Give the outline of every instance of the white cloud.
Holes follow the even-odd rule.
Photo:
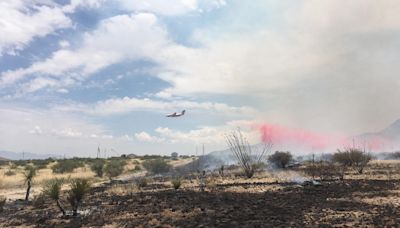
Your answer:
[[[71,0],[70,4],[63,6],[63,11],[67,13],[73,13],[76,9],[80,7],[85,8],[97,8],[101,6],[102,4],[106,2],[106,0]]]
[[[136,133],[135,136],[136,139],[143,142],[156,142],[162,145],[199,145],[205,144],[209,150],[219,150],[227,148],[226,141],[226,135],[230,133],[234,130],[240,127],[242,134],[248,139],[251,144],[255,144],[260,143],[260,134],[257,128],[255,128],[240,124],[236,123],[235,126],[230,125],[212,126],[202,126],[192,130],[184,131],[179,130],[171,129],[167,127],[159,127],[154,130],[154,136],[146,132]]]
[[[169,101],[144,98],[144,99],[124,97],[122,98],[116,98],[100,101],[94,104],[74,104],[70,105],[66,104],[61,106],[56,107],[57,110],[81,112],[94,115],[112,115],[130,113],[128,112],[147,110],[145,111],[167,112],[186,109],[189,111],[206,111],[210,114],[219,114],[227,116],[233,116],[237,115],[244,116],[254,116],[257,111],[253,108],[246,106],[230,106],[223,103],[203,102],[199,102],[183,100],[173,100]]]
[[[0,84],[6,85],[14,83],[30,75],[50,75],[59,77],[58,86],[62,86],[66,79],[69,81],[80,81],[91,74],[103,68],[124,60],[130,60],[151,58],[156,55],[163,47],[169,43],[166,32],[163,28],[158,25],[157,18],[151,14],[142,13],[134,15],[120,15],[103,20],[99,25],[97,29],[92,32],[84,34],[84,40],[82,46],[76,50],[64,49],[57,51],[50,57],[43,61],[34,63],[30,67],[4,72],[1,79]]]
[[[70,19],[65,15],[61,9],[53,4],[37,4],[33,1],[12,0],[14,1],[0,1],[0,35],[0,56],[5,53],[13,54],[17,51],[21,50],[32,41],[35,37],[43,37],[54,32],[59,29],[70,27],[72,24]]]
[[[141,142],[148,142],[153,143],[162,142],[163,140],[163,139],[149,135],[147,132],[141,131],[143,132],[137,133],[134,134],[135,139]]]
[[[137,12],[149,12],[163,15],[172,16],[182,15],[191,12],[196,11],[211,10],[215,8],[218,8],[225,5],[227,3],[223,0],[167,0],[169,1],[161,0],[117,0],[120,4],[123,9],[129,10]]]

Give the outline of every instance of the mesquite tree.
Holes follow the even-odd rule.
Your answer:
[[[263,146],[260,149],[260,146],[251,146],[247,140],[243,135],[240,129],[238,129],[227,135],[226,136],[226,141],[230,149],[233,154],[239,165],[243,170],[244,174],[249,178],[253,177],[258,165],[264,160],[265,156],[270,150],[272,147],[271,141],[264,142]]]

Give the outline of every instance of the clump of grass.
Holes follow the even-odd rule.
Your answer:
[[[16,175],[16,172],[10,169],[5,172],[4,173],[5,176],[12,176]]]
[[[25,199],[25,201],[28,201],[33,180],[36,175],[36,168],[32,166],[26,166],[24,174],[24,179],[25,183],[27,186],[26,194]]]
[[[173,179],[172,177],[171,183],[174,189],[177,190],[181,187],[182,181],[183,180],[179,177],[174,177]]]
[[[63,215],[65,215],[65,210],[60,201],[61,189],[64,183],[64,179],[61,179],[55,178],[46,182],[44,186],[43,191],[44,195],[48,196],[48,197],[56,202],[58,208],[59,208]]]
[[[91,184],[88,179],[84,179],[79,178],[75,179],[72,179],[70,185],[71,189],[70,189],[68,197],[68,201],[69,201],[73,211],[73,216],[77,216],[78,214],[78,208],[79,208],[84,197],[89,191],[91,186]]]

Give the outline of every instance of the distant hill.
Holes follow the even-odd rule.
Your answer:
[[[399,150],[400,148],[400,119],[398,119],[390,125],[382,130],[378,132],[367,133],[356,136],[356,139],[361,140],[363,140],[373,147],[372,150],[381,152],[386,151],[392,151]]]
[[[0,161],[8,161],[9,159],[2,157],[0,157]]]
[[[53,158],[59,157],[58,155],[52,154],[39,154],[24,152],[26,153],[21,153],[6,151],[0,151],[0,160],[4,159],[7,160],[19,160],[26,159],[24,160],[36,159],[46,159],[50,157]]]

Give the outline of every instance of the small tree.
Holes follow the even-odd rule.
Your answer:
[[[171,169],[171,165],[167,163],[164,159],[159,158],[157,159],[147,160],[143,162],[143,166],[150,172],[154,174],[160,174],[169,172]]]
[[[64,183],[64,179],[59,179],[55,178],[50,180],[45,184],[43,191],[43,193],[52,199],[56,202],[58,208],[59,208],[63,215],[65,215],[65,211],[60,201],[60,199],[61,189]]]
[[[123,172],[125,164],[125,162],[117,160],[112,160],[108,163],[107,163],[104,170],[107,176],[111,179],[118,176]]]
[[[69,201],[73,211],[73,216],[77,216],[78,214],[78,210],[85,195],[89,192],[91,184],[90,184],[89,180],[85,179],[77,178],[79,179],[72,179],[70,185],[71,189],[70,189],[68,197],[68,201]]]
[[[282,168],[282,169],[286,168],[286,167],[293,159],[293,157],[291,153],[290,152],[286,152],[276,151],[275,153],[269,156],[268,161],[273,164],[278,168]]]
[[[264,145],[262,149],[254,147],[252,148],[247,140],[243,135],[239,129],[230,134],[226,135],[226,141],[228,145],[239,165],[243,170],[245,174],[250,179],[254,174],[257,168],[257,165],[265,158],[265,154],[272,148],[272,143],[267,141]],[[254,151],[253,148],[256,150],[258,151]]]
[[[27,166],[25,169],[24,175],[24,179],[25,183],[27,186],[26,194],[25,199],[25,201],[28,201],[32,184],[33,180],[36,175],[36,168],[32,166]]]
[[[338,150],[334,155],[333,153],[333,161],[340,164],[343,168],[350,167],[351,167],[359,173],[362,174],[364,169],[369,162],[372,158],[372,156],[359,149],[354,148],[350,148],[343,151]]]
[[[105,164],[104,160],[96,159],[91,165],[91,167],[90,165],[92,171],[96,173],[96,176],[101,177],[103,177],[104,169],[104,164]]]

